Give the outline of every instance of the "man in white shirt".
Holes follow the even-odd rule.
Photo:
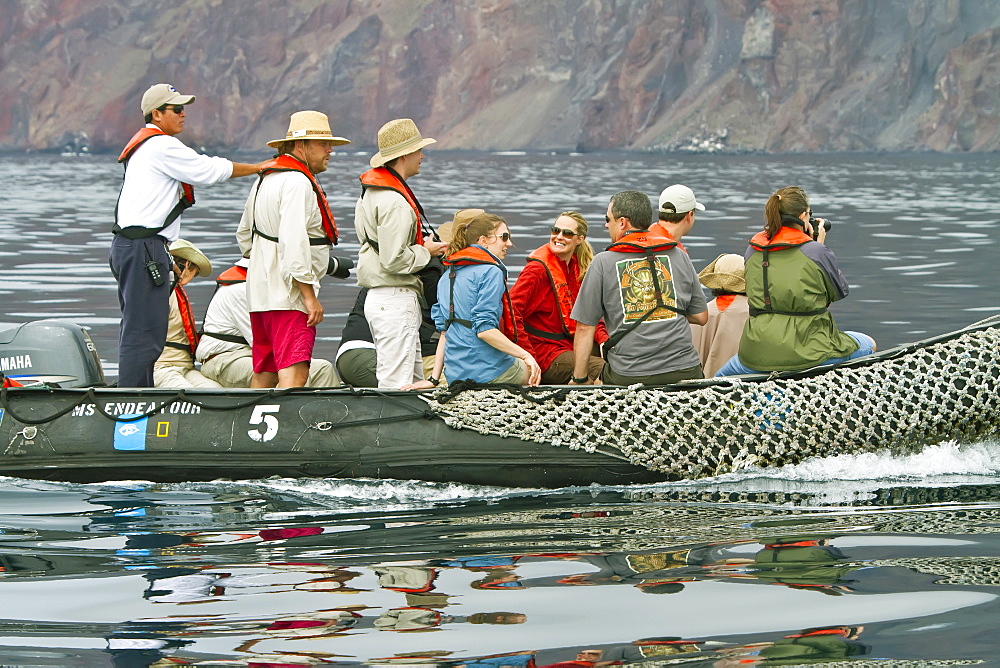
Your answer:
[[[247,277],[247,294],[253,340],[252,348],[254,371],[251,387],[301,387],[306,385],[318,324],[323,320],[324,310],[318,299],[321,278],[327,273],[330,261],[330,246],[337,243],[338,233],[324,193],[315,176],[326,170],[334,146],[350,143],[346,138],[332,136],[327,116],[317,111],[300,111],[292,115],[286,137],[267,143],[279,151],[279,155],[264,165],[261,178],[251,190],[237,233],[241,252],[250,259]]]
[[[171,261],[166,246],[180,236],[180,214],[194,202],[193,185],[212,185],[228,179],[257,173],[262,165],[231,162],[225,158],[205,156],[186,146],[175,136],[183,131],[186,114],[184,106],[194,102],[195,96],[181,94],[169,84],[156,84],[146,91],[140,104],[146,124],[130,141],[118,159],[127,167],[115,213],[114,235],[108,262],[117,281],[122,318],[119,342],[118,387],[153,387],[153,365],[163,350],[167,327]]]

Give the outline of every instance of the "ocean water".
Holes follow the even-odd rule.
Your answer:
[[[398,481],[277,479],[168,484],[126,480],[80,486],[0,477],[0,664],[16,666],[315,665],[693,665],[1000,665],[995,627],[1000,609],[1000,442],[941,443],[906,457],[887,453],[808,460],[800,465],[669,484],[529,490]],[[633,187],[654,196],[672,182],[688,184],[707,208],[684,243],[698,269],[724,252],[741,252],[762,223],[762,205],[773,189],[794,183],[807,189],[815,212],[834,221],[829,240],[850,283],[852,295],[832,308],[840,327],[868,332],[885,348],[956,329],[1000,311],[995,295],[997,241],[996,156],[890,155],[687,156],[643,154],[489,155],[430,152],[412,186],[436,225],[461,208],[482,207],[506,217],[517,245],[508,257],[512,281],[559,211],[579,209],[592,224],[590,238],[600,250],[606,239],[602,220],[611,193]],[[26,156],[0,157],[0,304],[3,323],[56,317],[87,325],[110,378],[116,371],[117,300],[106,257],[121,171],[111,156]],[[233,234],[251,181],[246,179],[198,190],[198,204],[185,215],[184,235],[208,253],[219,272],[238,256]],[[356,257],[353,206],[367,155],[336,154],[322,178],[344,238],[337,251]],[[330,279],[321,294],[327,311],[316,353],[332,359],[355,286]],[[201,313],[213,289],[210,281],[195,281],[188,290]]]

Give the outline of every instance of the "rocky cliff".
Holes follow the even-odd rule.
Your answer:
[[[22,0],[2,3],[0,17],[0,150],[55,149],[74,143],[95,150],[117,150],[140,123],[139,100],[146,86],[165,81],[198,96],[183,137],[188,144],[261,149],[266,140],[283,136],[290,112],[311,107],[330,114],[335,132],[353,139],[359,148],[371,146],[383,121],[409,116],[444,149],[630,149],[802,151],[817,150],[895,150],[992,151],[1000,148],[1000,4],[995,0],[307,0],[260,1],[188,0],[154,3],[137,0]]]

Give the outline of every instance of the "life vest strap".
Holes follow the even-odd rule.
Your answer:
[[[573,337],[565,332],[551,332],[539,329],[532,326],[526,322],[524,322],[525,330],[529,333],[540,338],[555,341],[572,340]]]
[[[245,345],[249,345],[249,342],[243,337],[238,335],[234,335],[204,331],[200,335],[206,336],[228,342]]]

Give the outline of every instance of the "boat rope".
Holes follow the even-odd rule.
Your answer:
[[[223,404],[213,404],[189,395],[186,389],[181,389],[164,400],[157,399],[157,404],[143,412],[126,416],[110,413],[103,408],[93,387],[80,394],[78,399],[64,408],[44,417],[27,417],[12,409],[8,396],[7,388],[0,388],[0,405],[12,419],[28,426],[37,426],[51,422],[70,413],[81,405],[92,404],[96,412],[112,421],[125,423],[137,421],[154,416],[176,402],[184,402],[208,411],[234,411],[284,396],[292,392],[301,392],[301,388],[270,389],[255,394],[246,400]],[[332,389],[343,390],[352,395],[374,395],[402,409],[405,414],[331,423],[325,423],[327,429],[338,429],[420,419],[440,419],[439,415],[429,408],[419,409],[412,405],[398,400],[391,395],[374,389],[340,386]],[[44,391],[49,388],[28,388],[32,392]]]

